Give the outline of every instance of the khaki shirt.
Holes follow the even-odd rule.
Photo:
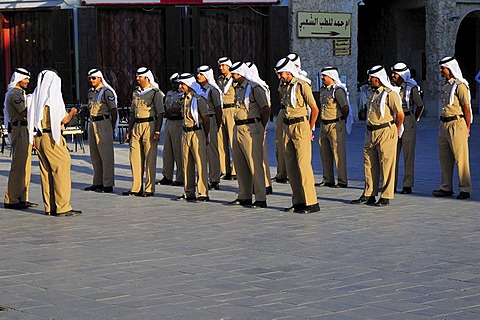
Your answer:
[[[115,101],[115,97],[113,93],[110,89],[105,88],[102,83],[98,88],[90,88],[87,95],[88,101],[88,108],[91,116],[111,115],[111,110],[113,110],[117,108]],[[98,102],[100,93],[103,94]]]
[[[43,118],[41,121],[42,130],[43,129],[51,129],[50,114],[49,106],[47,105],[45,105],[43,114]],[[61,130],[64,130],[64,126],[62,123],[61,128]],[[65,111],[64,117],[68,115],[69,114]]]
[[[22,114],[22,112],[26,111],[26,103],[23,89],[13,88],[8,96],[7,101],[7,108],[10,119],[10,122],[19,121],[24,121],[26,120]]]
[[[297,78],[293,78],[291,82],[285,85],[286,87],[281,99],[286,108],[285,114],[285,118],[290,119],[305,116],[308,114],[307,107],[316,104],[310,85],[306,82]],[[293,93],[296,98],[295,106],[292,106],[292,101],[291,97]],[[291,92],[293,87],[297,83],[295,90],[295,92]]]
[[[389,122],[394,120],[394,115],[402,110],[401,102],[398,94],[383,86],[382,86],[377,89],[370,89],[367,94],[367,124],[374,125],[378,125]],[[385,113],[383,117],[381,116],[380,105],[381,100],[384,92],[386,92],[387,96],[385,100]]]
[[[196,123],[193,117],[191,105],[193,97],[197,98],[198,118],[198,123],[199,125],[203,123],[202,118],[208,115],[208,108],[207,104],[206,99],[201,96],[197,94],[192,90],[189,94],[185,95],[184,102],[184,125],[187,127],[192,127],[196,125]]]
[[[406,112],[412,110],[413,110],[413,105],[418,106],[416,107],[423,106],[423,102],[422,100],[417,86],[404,82],[400,85],[400,93],[399,93],[401,98],[403,111]],[[406,97],[405,97],[407,86],[411,88],[410,91],[409,103],[409,107],[407,107],[406,101]]]
[[[344,89],[340,88],[333,84],[329,86],[322,86],[320,89],[320,115],[322,120],[334,120],[338,118],[342,117],[341,109],[348,104],[347,95]]]
[[[183,112],[184,96],[183,92],[176,90],[171,90],[169,91],[168,91],[165,97],[165,115],[167,118],[172,117],[183,117]]]
[[[264,89],[256,83],[245,80],[241,83],[242,84],[238,83],[235,88],[235,109],[234,120],[244,120],[254,118],[261,118],[262,114],[261,108],[268,107],[268,99]],[[248,111],[245,104],[245,96],[248,85],[252,88],[248,97],[249,101],[249,106]]]
[[[206,83],[202,86],[202,90],[207,93],[208,91],[207,100],[208,110],[209,114],[214,114],[216,113],[215,108],[217,107],[221,108],[222,103],[221,96],[220,92],[214,87],[211,85],[207,83]]]
[[[223,103],[226,104],[234,104],[235,94],[234,86],[234,82],[232,80],[232,84],[229,88],[226,94],[223,94]],[[220,88],[223,92],[225,87],[231,78],[231,74],[230,77],[226,77],[222,75],[217,79],[217,83]]]
[[[468,87],[463,83],[454,78],[451,78],[443,84],[441,98],[442,111],[441,116],[446,117],[457,115],[463,115],[463,111],[462,106],[470,103],[470,96]],[[454,95],[453,104],[450,104],[450,94],[452,86],[455,82],[458,84]]]
[[[135,116],[136,119],[140,118],[144,118],[155,117],[165,112],[163,103],[164,97],[164,93],[160,90],[151,86],[150,86],[142,90],[138,86],[134,91],[132,97],[132,102],[130,110]],[[152,89],[148,91],[148,89]]]

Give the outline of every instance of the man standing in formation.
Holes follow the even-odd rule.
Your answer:
[[[83,190],[87,191],[94,191],[106,193],[113,193],[114,179],[114,156],[113,139],[118,117],[117,110],[117,95],[113,88],[108,84],[100,70],[96,69],[91,69],[88,73],[88,80],[90,81],[91,87],[88,92],[88,106],[91,122],[88,129],[88,138],[90,149],[90,155],[94,171],[93,180],[93,184]]]
[[[442,110],[440,118],[440,125],[438,139],[439,156],[442,172],[440,189],[432,191],[435,197],[444,197],[453,195],[453,174],[455,162],[457,164],[459,183],[459,193],[456,198],[461,200],[470,198],[471,186],[471,180],[469,162],[469,156],[468,139],[470,135],[470,127],[472,120],[472,113],[470,101],[470,91],[468,83],[463,77],[462,73],[457,61],[454,57],[446,57],[439,61],[440,67],[440,71],[446,81],[443,86],[441,96]]]
[[[174,73],[170,78],[171,90],[168,91],[165,98],[165,114],[166,122],[164,132],[163,163],[163,178],[158,182],[162,185],[166,185],[183,186],[184,182],[183,171],[183,158],[181,145],[182,141],[183,115],[183,93],[179,89],[178,79],[179,75],[178,73]],[[174,182],[173,179],[174,165],[176,165],[176,179]]]
[[[311,142],[313,139],[312,131],[314,127],[319,111],[312,93],[311,87],[307,82],[300,80],[297,69],[292,61],[287,58],[283,58],[276,65],[275,69],[281,80],[285,85],[281,98],[285,106],[284,131],[283,137],[284,141],[284,153],[287,173],[292,190],[292,207],[285,209],[287,211],[293,211],[297,213],[312,213],[320,210],[315,189],[313,170],[311,164]],[[308,111],[309,107],[311,111],[310,118],[308,118]]]
[[[73,209],[70,203],[71,195],[71,160],[69,152],[67,148],[65,139],[61,133],[63,125],[67,123],[74,117],[77,112],[77,108],[72,108],[67,115],[61,91],[61,80],[56,71],[47,68],[39,73],[37,81],[37,86],[32,96],[32,105],[28,110],[29,142],[35,144],[39,159],[41,183],[42,189],[45,214],[61,217],[77,215],[83,212]]]
[[[365,188],[360,198],[350,202],[353,204],[363,204],[381,206],[387,206],[394,197],[396,151],[398,138],[401,134],[401,129],[404,117],[401,105],[400,97],[395,87],[391,85],[385,69],[381,66],[374,66],[368,71],[370,84],[372,89],[369,93],[367,108],[367,129],[365,137],[364,154]],[[381,196],[377,203],[375,197],[380,190]],[[379,188],[380,177],[382,177],[383,186]]]
[[[147,67],[142,67],[137,70],[136,79],[139,85],[133,92],[128,130],[126,134],[126,141],[130,140],[130,159],[133,181],[131,189],[122,193],[125,196],[131,195],[147,197],[154,196],[155,187],[156,164],[158,144],[160,136],[160,132],[163,120],[164,107],[163,103],[164,95],[155,81],[152,73]],[[146,172],[145,189],[143,189],[143,173]]]
[[[326,67],[321,70],[321,77],[323,85],[320,89],[320,102],[321,108],[320,112],[321,122],[321,130],[319,139],[320,153],[323,171],[323,181],[317,185],[322,186],[344,188],[348,187],[346,152],[346,143],[347,125],[346,121],[350,111],[349,106],[348,91],[345,84],[342,83],[339,77],[337,69],[333,67]],[[338,177],[338,183],[335,185],[334,170],[333,166],[334,162],[337,169]]]
[[[259,84],[249,81],[249,68],[242,62],[237,62],[231,66],[230,71],[236,83],[235,90],[235,119],[233,151],[239,189],[239,191],[237,199],[227,204],[234,205],[251,206],[253,208],[263,208],[267,207],[266,196],[265,175],[263,165],[263,141],[265,128],[269,118],[270,107],[265,92]],[[252,193],[255,193],[255,202],[252,203]]]
[[[4,119],[5,127],[10,128],[9,123],[11,126],[11,149],[12,155],[11,168],[9,174],[7,188],[4,201],[4,207],[7,209],[25,209],[29,207],[35,207],[39,204],[29,202],[28,195],[31,173],[31,161],[32,145],[29,141],[28,136],[27,109],[26,95],[25,92],[29,83],[30,73],[26,70],[22,68],[16,68],[13,74],[5,96],[4,109]]]
[[[417,124],[423,112],[424,108],[423,102],[420,95],[418,84],[411,76],[410,70],[405,63],[396,63],[391,69],[393,82],[400,88],[400,95],[405,118],[403,123],[404,131],[397,144],[397,153],[395,171],[395,190],[397,189],[398,175],[398,171],[400,159],[400,154],[403,146],[404,164],[404,172],[402,194],[411,194],[414,183],[415,149],[416,144]]]

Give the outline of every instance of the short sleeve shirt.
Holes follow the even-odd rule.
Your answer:
[[[117,108],[115,100],[115,96],[111,90],[102,85],[97,88],[90,88],[87,95],[88,99],[88,107],[91,116],[111,115],[111,110],[113,110]]]
[[[164,93],[160,90],[151,86],[150,86],[142,90],[139,86],[134,91],[132,97],[131,111],[135,116],[135,118],[143,118],[154,117],[164,113],[165,112],[163,103],[164,97]]]
[[[268,106],[268,99],[265,90],[261,86],[254,82],[245,81],[242,83],[236,85],[235,90],[235,105],[236,107],[234,116],[235,120],[244,120],[254,118],[261,118],[262,113],[261,109]],[[249,104],[248,109],[245,103],[245,97],[248,87],[250,87],[250,93],[248,97]]]
[[[378,125],[389,122],[393,120],[395,114],[402,111],[402,108],[400,98],[398,94],[382,86],[377,89],[373,90],[369,90],[367,96],[367,123],[371,125]],[[384,94],[388,95],[385,100],[385,112],[382,118],[381,113],[381,101]]]
[[[203,124],[202,118],[208,115],[208,109],[206,99],[192,91],[189,94],[185,95],[184,102],[184,125],[187,127],[191,127],[196,125],[192,112],[192,104],[193,98],[196,98],[198,111],[198,120],[199,124]]]
[[[402,103],[402,107],[404,111],[408,111],[412,110],[414,104],[416,107],[423,106],[423,102],[422,100],[417,86],[403,82],[400,87],[401,89],[399,94],[400,94],[401,99]],[[406,95],[405,97],[407,88],[410,88],[409,106],[407,108]]]
[[[232,85],[228,88],[227,92],[223,94],[223,103],[226,104],[232,104],[234,103],[235,93],[234,86],[232,80]],[[224,89],[231,78],[231,76],[227,77],[226,77],[222,75],[218,78],[217,83],[222,91],[224,91]]]
[[[452,78],[445,82],[442,88],[441,101],[442,107],[442,111],[441,116],[446,117],[457,115],[462,115],[463,111],[462,106],[470,103],[470,96],[468,87],[454,78]],[[453,102],[454,103],[450,104],[450,95],[452,88],[456,82],[457,86],[455,90]]]
[[[317,105],[313,95],[312,90],[310,85],[304,81],[296,78],[293,78],[291,82],[285,85],[285,90],[282,97],[282,101],[286,108],[285,117],[289,119],[294,118],[305,116],[308,114],[307,108],[308,106]],[[295,100],[292,99],[292,95],[295,95]],[[295,101],[295,105],[292,105],[292,100]]]
[[[25,99],[24,90],[17,88],[13,88],[10,92],[7,99],[7,108],[10,119],[10,122],[17,121],[25,121],[24,117],[22,114],[26,109],[26,103]]]
[[[322,86],[320,89],[320,115],[322,120],[333,120],[342,117],[341,108],[348,105],[347,95],[343,88],[336,87],[334,84],[329,86]]]

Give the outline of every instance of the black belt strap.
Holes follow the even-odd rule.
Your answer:
[[[99,116],[91,116],[90,118],[92,122],[103,121],[101,120],[109,119],[110,117],[110,115],[101,115]]]
[[[17,120],[12,122],[12,126],[26,126],[28,125],[27,121],[21,120]]]
[[[296,124],[294,123],[299,123],[305,121],[306,117],[298,117],[294,118],[290,118],[292,119],[284,118],[284,124],[289,125]]]
[[[396,123],[395,122],[393,119],[392,121],[385,123],[383,123],[379,125],[367,125],[367,129],[370,131],[374,131],[388,127],[392,124]]]
[[[261,122],[261,119],[259,118],[248,118],[250,119],[239,120],[235,120],[235,125],[242,125],[251,124],[257,122]]]
[[[463,113],[462,115],[456,115],[448,117],[444,117],[440,116],[440,120],[443,122],[448,122],[456,120],[461,118],[465,118],[464,117]]]
[[[223,104],[223,109],[232,108],[236,107],[235,106],[235,104]]]
[[[403,115],[407,116],[415,113],[414,112],[413,110],[410,110],[403,113],[405,114]]]
[[[135,123],[141,123],[155,121],[156,119],[156,117],[155,117],[151,116],[153,117],[143,118],[137,118],[135,119]]]
[[[170,116],[166,118],[168,119],[166,120],[183,120],[183,116]]]
[[[196,126],[188,127],[184,126],[183,129],[184,132],[189,132],[199,130],[201,129],[201,124],[200,126],[194,125]]]
[[[42,129],[42,133],[52,133],[52,130],[50,129]]]
[[[346,118],[343,116],[340,117],[335,119],[329,120],[323,120],[323,119],[321,120],[324,125],[327,125],[333,123],[340,122],[338,121],[343,120]]]

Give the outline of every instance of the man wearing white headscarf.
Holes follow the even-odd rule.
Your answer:
[[[210,200],[208,194],[207,152],[208,139],[210,131],[210,122],[207,103],[205,94],[201,87],[196,81],[194,75],[190,73],[183,73],[178,76],[179,88],[184,94],[183,115],[183,126],[182,145],[184,176],[184,194],[176,199],[180,201],[188,201],[205,202]],[[195,166],[197,170],[198,181],[196,181]],[[198,198],[196,194],[196,185],[198,190]]]
[[[31,159],[32,145],[29,141],[27,121],[27,104],[25,91],[29,83],[30,73],[26,70],[22,68],[17,68],[12,75],[5,97],[4,106],[4,120],[6,129],[11,127],[11,136],[10,134],[12,160],[8,179],[7,188],[4,200],[4,207],[8,209],[25,209],[29,207],[35,207],[39,204],[29,202],[29,188],[31,172]]]
[[[130,161],[133,179],[132,185],[131,189],[121,194],[127,196],[131,195],[147,197],[154,197],[157,153],[161,127],[163,122],[164,104],[164,94],[160,89],[154,78],[153,74],[147,67],[140,67],[136,73],[136,79],[139,86],[135,88],[132,97],[128,130],[126,134],[126,140],[130,142]],[[145,190],[143,187],[143,175],[145,171]]]
[[[235,90],[235,115],[234,138],[233,151],[239,189],[237,199],[228,203],[230,205],[250,206],[253,208],[263,208],[267,207],[266,196],[265,176],[263,164],[263,144],[264,134],[269,117],[270,107],[267,95],[260,85],[251,80],[251,74],[249,69],[245,63],[239,61],[233,64],[230,70],[236,83]],[[252,197],[255,193],[255,202],[252,203]]]
[[[158,183],[162,185],[184,186],[184,182],[182,145],[183,111],[184,95],[182,91],[180,91],[178,81],[179,73],[175,73],[170,76],[170,82],[171,88],[167,93],[165,97],[165,115],[166,121],[164,129],[163,163],[163,178]],[[174,165],[176,165],[176,180],[173,182]]]
[[[398,89],[391,84],[388,76],[385,70],[382,66],[374,66],[368,72],[371,89],[368,93],[367,106],[368,112],[366,116],[367,127],[363,152],[364,156],[365,185],[363,193],[360,198],[350,202],[353,204],[360,204],[375,205],[380,207],[389,205],[394,196],[395,169],[397,141],[402,129],[402,125],[404,118],[400,97],[398,93]],[[377,202],[375,197],[380,190],[381,196]],[[382,180],[382,186],[380,189],[380,177]]]
[[[94,171],[93,180],[93,184],[83,189],[87,191],[95,191],[105,193],[109,193],[113,192],[114,180],[114,154],[113,141],[114,131],[117,124],[117,96],[115,91],[108,83],[105,79],[101,71],[97,69],[91,69],[88,73],[88,77],[91,87],[88,92],[87,96],[88,100],[88,107],[90,114],[90,123],[88,131],[90,151],[90,155]]]
[[[39,158],[41,183],[42,189],[45,214],[61,217],[72,216],[83,213],[81,211],[73,209],[70,203],[71,195],[71,160],[69,152],[67,148],[65,139],[61,133],[63,126],[71,120],[77,113],[77,108],[72,108],[69,113],[66,113],[65,106],[61,91],[61,79],[54,70],[46,69],[39,73],[37,81],[37,86],[32,95],[32,105],[28,110],[28,121],[30,142],[34,142]]]
[[[326,67],[321,70],[321,77],[323,85],[320,89],[320,106],[321,128],[319,140],[320,153],[323,171],[323,181],[316,186],[322,186],[344,188],[348,187],[347,170],[346,143],[347,125],[347,120],[350,114],[348,91],[345,85],[341,81],[336,67]],[[333,164],[336,166],[338,175],[338,183],[335,185],[334,169]]]
[[[219,190],[219,185],[221,173],[219,149],[218,133],[222,120],[222,92],[215,80],[212,68],[206,65],[203,65],[197,68],[197,73],[196,78],[206,96],[210,120],[210,134],[207,154],[209,171],[209,189]]]
[[[283,128],[284,154],[288,178],[292,189],[292,207],[286,208],[287,212],[293,211],[302,214],[306,214],[320,211],[315,188],[315,184],[313,171],[311,163],[311,142],[313,139],[313,131],[318,115],[319,111],[310,86],[308,83],[299,78],[298,70],[291,60],[287,58],[283,58],[277,62],[275,69],[281,80],[285,85],[281,98],[282,102],[285,106],[285,115],[283,121]],[[308,111],[309,107],[311,111],[310,118],[308,118]]]
[[[442,108],[441,112],[438,139],[439,156],[442,172],[440,189],[432,191],[435,197],[445,197],[453,195],[453,179],[454,165],[457,164],[459,193],[456,198],[461,200],[470,198],[471,186],[468,139],[470,135],[470,126],[473,119],[470,98],[470,90],[468,82],[464,79],[460,68],[457,61],[454,57],[446,57],[439,61],[441,74],[446,80],[442,87],[441,102]]]
[[[424,105],[420,95],[418,83],[411,77],[411,71],[405,63],[399,62],[391,68],[393,81],[400,89],[399,93],[401,98],[403,111],[405,116],[403,125],[404,131],[397,144],[397,154],[395,170],[395,190],[397,189],[398,175],[400,158],[400,154],[403,146],[404,166],[404,172],[402,194],[411,194],[414,183],[415,148],[416,144],[417,124],[424,110]]]
[[[221,74],[217,79],[217,83],[222,92],[223,107],[222,108],[222,121],[218,133],[219,147],[220,167],[221,171],[224,175],[223,179],[226,180],[236,179],[236,173],[233,158],[233,142],[234,120],[235,107],[234,100],[235,91],[234,90],[235,83],[230,72],[230,68],[232,64],[231,60],[227,57],[222,57],[218,60],[218,64]]]

